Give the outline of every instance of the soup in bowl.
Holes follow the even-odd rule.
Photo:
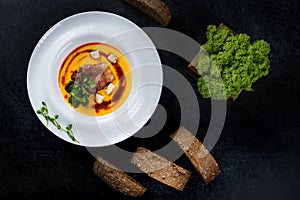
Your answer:
[[[58,79],[60,91],[66,103],[76,111],[82,114],[93,116],[103,116],[111,113],[122,105],[130,93],[132,78],[132,74],[130,65],[125,56],[116,48],[108,44],[96,42],[84,44],[74,49],[65,59],[60,67]]]

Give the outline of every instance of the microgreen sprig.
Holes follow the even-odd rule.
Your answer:
[[[96,87],[96,85],[95,81],[91,80],[86,74],[83,74],[82,77],[82,81],[71,80],[66,86],[65,89],[70,95],[68,99],[68,102],[75,108],[77,108],[81,103],[83,106],[87,106],[89,102],[89,98],[91,94],[88,89],[92,89]]]
[[[80,143],[75,137],[72,130],[72,124],[70,124],[65,128],[61,127],[61,126],[58,121],[59,115],[55,115],[54,117],[49,116],[47,104],[46,104],[43,100],[41,109],[37,110],[37,114],[39,114],[43,116],[45,118],[46,122],[46,126],[48,126],[50,121],[58,130],[64,131],[72,140],[73,141]]]

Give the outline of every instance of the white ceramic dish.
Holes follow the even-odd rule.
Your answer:
[[[87,12],[74,15],[59,22],[47,31],[37,44],[30,59],[27,75],[27,87],[30,101],[35,112],[41,108],[41,102],[45,101],[48,105],[50,116],[59,115],[59,123],[65,128],[68,124],[73,124],[73,131],[75,136],[80,142],[79,144],[71,140],[66,134],[50,124],[47,127],[52,133],[68,142],[84,146],[94,147],[105,146],[117,143],[128,138],[137,132],[146,123],[153,113],[158,103],[161,94],[163,74],[160,59],[155,47],[147,35],[136,25],[130,21],[120,16],[114,14],[103,12]],[[130,93],[125,102],[114,112],[104,116],[89,116],[81,114],[73,110],[64,100],[59,89],[58,78],[59,70],[62,63],[65,58],[72,50],[81,45],[91,42],[100,42],[109,44],[119,49],[126,57],[130,64],[132,71],[132,85]],[[43,124],[46,124],[43,116],[37,115]]]

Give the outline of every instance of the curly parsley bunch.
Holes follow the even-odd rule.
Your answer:
[[[209,25],[207,29],[207,43],[200,48],[200,57],[197,66],[198,73],[201,75],[198,81],[198,89],[204,98],[223,99],[233,98],[234,100],[240,94],[241,90],[253,91],[252,84],[262,77],[267,75],[269,73],[270,63],[268,56],[270,52],[270,46],[265,40],[258,40],[251,43],[249,35],[241,34],[233,35],[225,26],[219,29],[215,26]]]

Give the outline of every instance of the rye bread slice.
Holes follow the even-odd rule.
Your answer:
[[[143,194],[147,189],[141,184],[126,173],[121,171],[111,164],[103,159],[99,157],[98,157],[96,161],[94,162],[93,169],[94,173],[104,182],[111,187],[126,195],[133,196],[135,197],[143,195]]]
[[[155,179],[161,182],[178,190],[182,191],[190,177],[191,173],[187,170],[177,165],[158,155],[154,153],[147,149],[140,147],[138,147],[131,160],[132,163],[139,168],[144,172],[150,177]]]
[[[167,26],[169,23],[171,19],[171,14],[170,10],[162,1],[158,0],[124,0],[124,1],[151,17],[155,20],[159,22],[162,26]]]
[[[191,162],[193,166],[196,171],[200,176],[205,183],[206,185],[210,184],[212,180],[220,174],[220,170],[218,165],[216,161],[213,157],[201,142],[191,133],[186,129],[184,127],[180,127],[171,137],[181,148],[185,153]]]

